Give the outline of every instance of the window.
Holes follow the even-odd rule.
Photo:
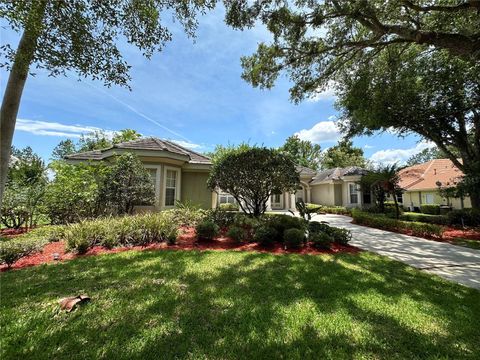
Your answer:
[[[178,171],[174,170],[171,170],[167,169],[166,172],[165,193],[165,206],[173,206],[175,205],[175,201],[177,197],[177,183]]]
[[[401,204],[403,204],[403,193],[400,193],[396,195],[397,197],[397,202]]]
[[[224,204],[228,203],[230,204],[234,204],[236,203],[235,198],[231,195],[227,193],[220,193],[219,196],[219,204]]]
[[[425,194],[425,204],[434,204],[434,195],[432,194]]]
[[[281,199],[281,194],[274,194],[274,197],[273,202],[276,203],[280,203]]]
[[[366,204],[371,204],[371,195],[370,191],[364,191],[363,194],[363,203]]]
[[[350,183],[349,185],[350,203],[353,204],[357,204],[358,202],[358,194],[357,185],[353,183]]]

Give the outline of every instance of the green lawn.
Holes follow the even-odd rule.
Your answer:
[[[210,359],[253,359],[258,358],[311,359],[428,359],[449,358],[480,359],[480,292],[447,282],[386,258],[367,253],[355,255],[320,256],[280,255],[240,252],[159,251],[145,252],[130,251],[124,253],[82,258],[73,261],[8,272],[1,275],[1,359],[97,359],[162,359],[167,358]],[[92,302],[69,314],[57,311],[59,297],[85,293],[92,297]]]

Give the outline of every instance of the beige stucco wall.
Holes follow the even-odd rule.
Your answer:
[[[182,172],[181,201],[190,201],[194,204],[199,204],[202,208],[207,209],[212,207],[212,193],[207,187],[208,173],[202,172]]]
[[[419,208],[421,204],[426,204],[426,194],[433,194],[433,204],[442,204],[447,205],[447,202],[445,198],[442,198],[436,190],[431,190],[429,191],[408,191],[404,192],[403,197],[403,207],[408,208],[412,205]],[[457,198],[453,198],[448,200],[454,209],[461,209],[461,199]],[[465,208],[471,207],[470,198],[465,198],[463,202]]]
[[[329,206],[335,206],[335,201],[334,184],[319,184],[311,186],[311,203]]]

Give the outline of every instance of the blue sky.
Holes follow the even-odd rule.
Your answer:
[[[335,94],[328,90],[314,99],[295,105],[290,102],[288,90],[290,85],[287,78],[281,77],[273,90],[257,90],[241,79],[240,56],[253,53],[258,43],[270,39],[268,32],[261,27],[241,32],[230,29],[223,23],[223,9],[219,8],[201,18],[196,40],[188,39],[177,25],[171,25],[175,37],[162,52],[147,60],[134,48],[122,43],[123,54],[131,66],[132,91],[117,87],[106,88],[99,82],[85,80],[79,81],[75,73],[65,77],[53,78],[41,71],[28,79],[20,108],[13,144],[18,147],[30,146],[46,160],[50,157],[52,150],[59,141],[68,137],[75,138],[96,128],[112,131],[128,128],[134,129],[145,135],[176,140],[198,151],[210,151],[217,144],[236,144],[243,141],[275,147],[280,146],[288,136],[297,133],[303,138],[319,143],[325,149],[335,144],[340,135],[335,127],[336,111],[334,107]],[[427,146],[416,137],[399,138],[394,135],[386,133],[372,137],[353,138],[355,145],[363,148],[367,157],[378,162],[402,161]],[[1,27],[1,44],[10,43],[16,48],[19,35]],[[2,96],[8,74],[2,69],[0,73]]]

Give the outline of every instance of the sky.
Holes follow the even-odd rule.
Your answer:
[[[273,147],[281,146],[287,137],[297,133],[301,138],[320,144],[323,150],[333,146],[342,137],[335,125],[338,113],[334,106],[336,94],[330,89],[296,106],[289,99],[289,81],[284,77],[279,78],[273,90],[258,90],[241,79],[240,57],[254,53],[259,42],[269,41],[270,35],[261,25],[246,31],[231,30],[223,21],[224,9],[218,8],[200,18],[196,39],[192,39],[183,34],[178,24],[170,25],[174,40],[148,61],[137,49],[124,43],[119,44],[124,55],[131,67],[131,91],[118,86],[107,88],[101,82],[78,78],[74,73],[58,77],[49,77],[47,72],[35,70],[36,74],[27,80],[18,116],[13,145],[20,148],[30,146],[47,161],[56,145],[65,138],[78,139],[80,135],[98,129],[116,131],[127,128],[135,129],[143,135],[173,140],[198,152],[212,151],[216,144],[235,144],[246,142]],[[388,132],[370,137],[353,138],[354,145],[362,148],[367,158],[377,163],[402,162],[429,145],[414,136],[398,137]],[[10,43],[16,49],[19,36],[0,22],[0,44]],[[5,69],[0,69],[0,88],[3,95],[8,75]]]

